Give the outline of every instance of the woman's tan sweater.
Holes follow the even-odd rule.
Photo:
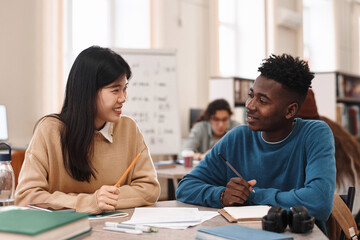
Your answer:
[[[79,212],[99,213],[100,211],[96,202],[95,193],[102,185],[115,185],[138,153],[142,152],[139,159],[120,185],[120,190],[119,199],[116,207],[117,209],[134,207],[153,204],[157,201],[160,191],[160,187],[149,151],[145,143],[142,135],[135,122],[130,117],[122,116],[119,121],[113,124],[112,143],[107,140],[100,132],[95,132],[94,143],[94,152],[91,163],[95,170],[96,180],[92,176],[89,182],[80,182],[71,177],[64,168],[60,137],[60,129],[64,126],[60,120],[50,117],[46,118],[40,122],[35,131],[25,155],[25,159],[19,177],[19,183],[16,190],[15,197],[15,201],[16,205],[24,206],[35,203],[51,203],[62,206],[76,209]]]

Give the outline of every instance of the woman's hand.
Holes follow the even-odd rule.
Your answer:
[[[103,211],[114,211],[118,200],[120,191],[119,188],[115,187],[116,186],[103,185],[101,188],[96,191],[96,198],[97,204],[100,210]]]
[[[193,159],[196,160],[203,160],[201,159],[205,158],[206,154],[212,149],[207,150],[205,153],[195,153]]]
[[[202,153],[196,153],[193,155],[193,159],[196,160],[201,160],[202,158]]]

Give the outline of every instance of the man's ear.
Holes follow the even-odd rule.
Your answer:
[[[285,114],[286,119],[290,119],[294,117],[297,113],[299,110],[299,104],[296,102],[294,102],[292,103],[287,106],[287,110],[286,115]]]

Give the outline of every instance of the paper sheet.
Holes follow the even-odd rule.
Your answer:
[[[220,214],[214,211],[200,211],[196,208],[168,208],[164,207],[156,208],[147,207],[145,208],[135,208],[135,210],[131,220],[124,222],[130,224],[140,224],[155,227],[167,228],[178,229],[185,229],[191,226],[197,225]]]

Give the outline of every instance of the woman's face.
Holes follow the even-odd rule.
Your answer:
[[[222,137],[225,133],[230,121],[230,115],[228,111],[226,110],[217,110],[210,118],[210,120],[212,131],[215,137]]]
[[[110,84],[105,86],[98,91],[96,102],[95,123],[95,127],[98,131],[104,126],[105,122],[114,122],[118,120],[122,112],[122,107],[126,100],[127,92],[126,93],[128,82],[125,74],[124,76],[120,77]]]

